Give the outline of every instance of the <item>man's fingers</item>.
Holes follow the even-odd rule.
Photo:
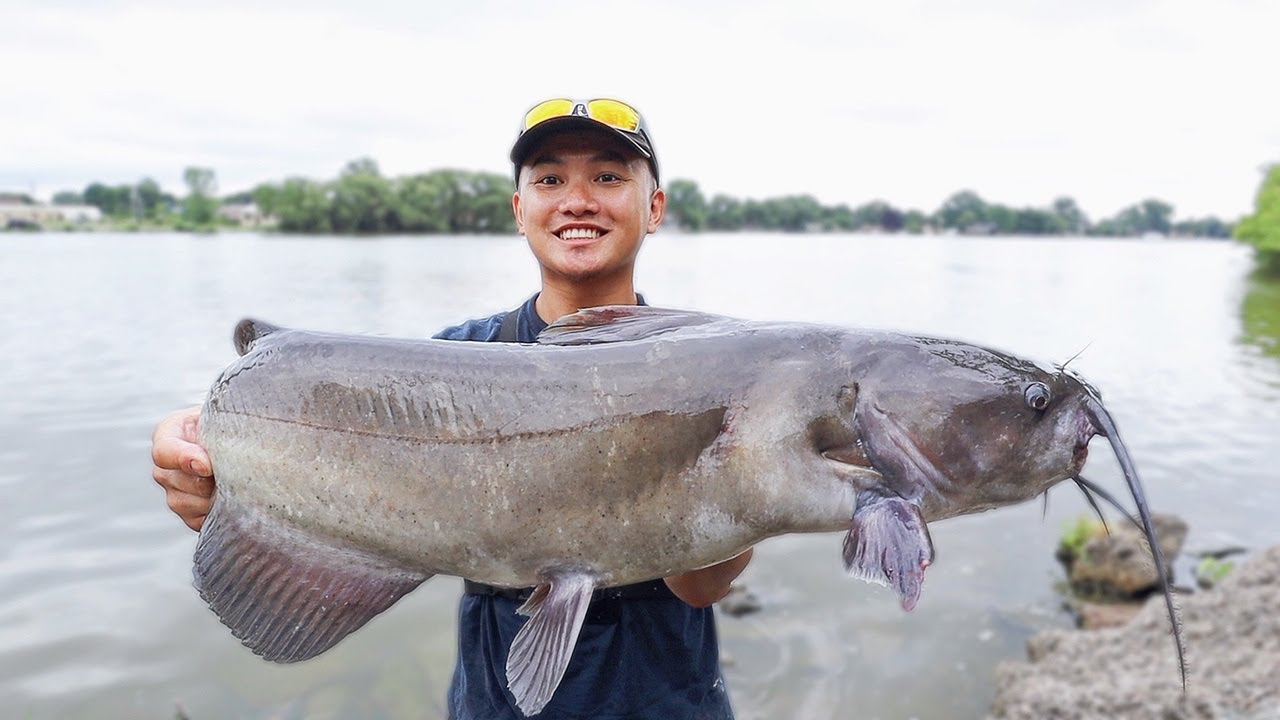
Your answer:
[[[172,414],[163,419],[154,429],[152,439],[152,461],[157,467],[172,470],[182,470],[194,475],[208,476],[212,474],[211,465],[206,452],[198,443],[199,407],[193,407]]]
[[[204,498],[210,498],[214,495],[215,485],[213,478],[195,475],[181,471],[156,468],[153,471],[153,477],[157,483],[167,490]]]

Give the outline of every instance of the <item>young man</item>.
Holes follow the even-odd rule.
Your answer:
[[[515,310],[449,327],[435,337],[451,340],[532,342],[549,322],[587,306],[644,303],[634,288],[635,261],[644,238],[662,223],[666,201],[650,136],[639,113],[619,100],[556,100],[542,102],[527,113],[511,153],[517,181],[512,205],[519,233],[525,236],[541,271],[541,290]],[[563,680],[539,718],[720,719],[733,717],[718,665],[718,643],[711,604],[723,597],[750,560],[751,551],[715,566],[653,582],[597,591]],[[515,613],[531,589],[506,589],[468,582],[460,604],[457,662],[448,698],[451,719],[522,719],[505,684],[507,651],[525,619]],[[199,409],[193,408],[173,414],[158,425],[153,436],[154,479],[166,489],[168,505],[190,528],[199,529],[211,505],[215,483],[208,456],[195,442]]]

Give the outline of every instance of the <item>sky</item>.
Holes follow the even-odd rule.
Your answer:
[[[1275,0],[1105,0],[835,1],[789,0],[566,2],[332,0],[194,3],[177,0],[0,0],[0,191],[28,192],[42,198],[97,181],[115,185],[151,178],[180,196],[185,166],[212,167],[223,194],[294,176],[331,180],[349,160],[370,156],[388,177],[451,168],[509,173],[507,154],[524,110],[545,97],[619,97],[641,109],[652,132],[664,179],[693,179],[705,194],[752,198],[809,193],[825,204],[877,201],[931,212],[960,189],[1015,207],[1047,207],[1057,197],[1070,196],[1095,220],[1150,197],[1170,202],[1177,220],[1211,215],[1230,221],[1250,211],[1265,165],[1280,161],[1280,84],[1273,51],[1280,6]]]

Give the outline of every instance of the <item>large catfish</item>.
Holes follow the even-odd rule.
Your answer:
[[[1136,471],[1097,392],[1068,370],[1044,368],[1008,355],[955,341],[803,324],[746,322],[712,315],[639,307],[610,307],[583,311],[552,324],[536,346],[408,340],[302,332],[246,320],[235,331],[240,358],[214,383],[200,419],[201,437],[218,476],[217,493],[195,551],[195,585],[218,616],[253,651],[274,662],[298,662],[323,652],[434,574],[456,575],[499,586],[537,588],[520,612],[530,618],[510,647],[508,685],[520,709],[530,716],[545,707],[566,669],[594,589],[674,575],[720,562],[773,535],[844,530],[843,564],[852,575],[893,588],[907,611],[915,605],[934,553],[925,523],[1025,501],[1067,478],[1116,502],[1080,476],[1091,437],[1105,435],[1119,460],[1161,574],[1170,617],[1178,631],[1164,566]]]

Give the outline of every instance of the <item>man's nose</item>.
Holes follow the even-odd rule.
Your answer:
[[[567,192],[563,195],[560,211],[572,215],[593,214],[599,211],[599,207],[589,183],[583,182],[575,182],[568,185]]]

